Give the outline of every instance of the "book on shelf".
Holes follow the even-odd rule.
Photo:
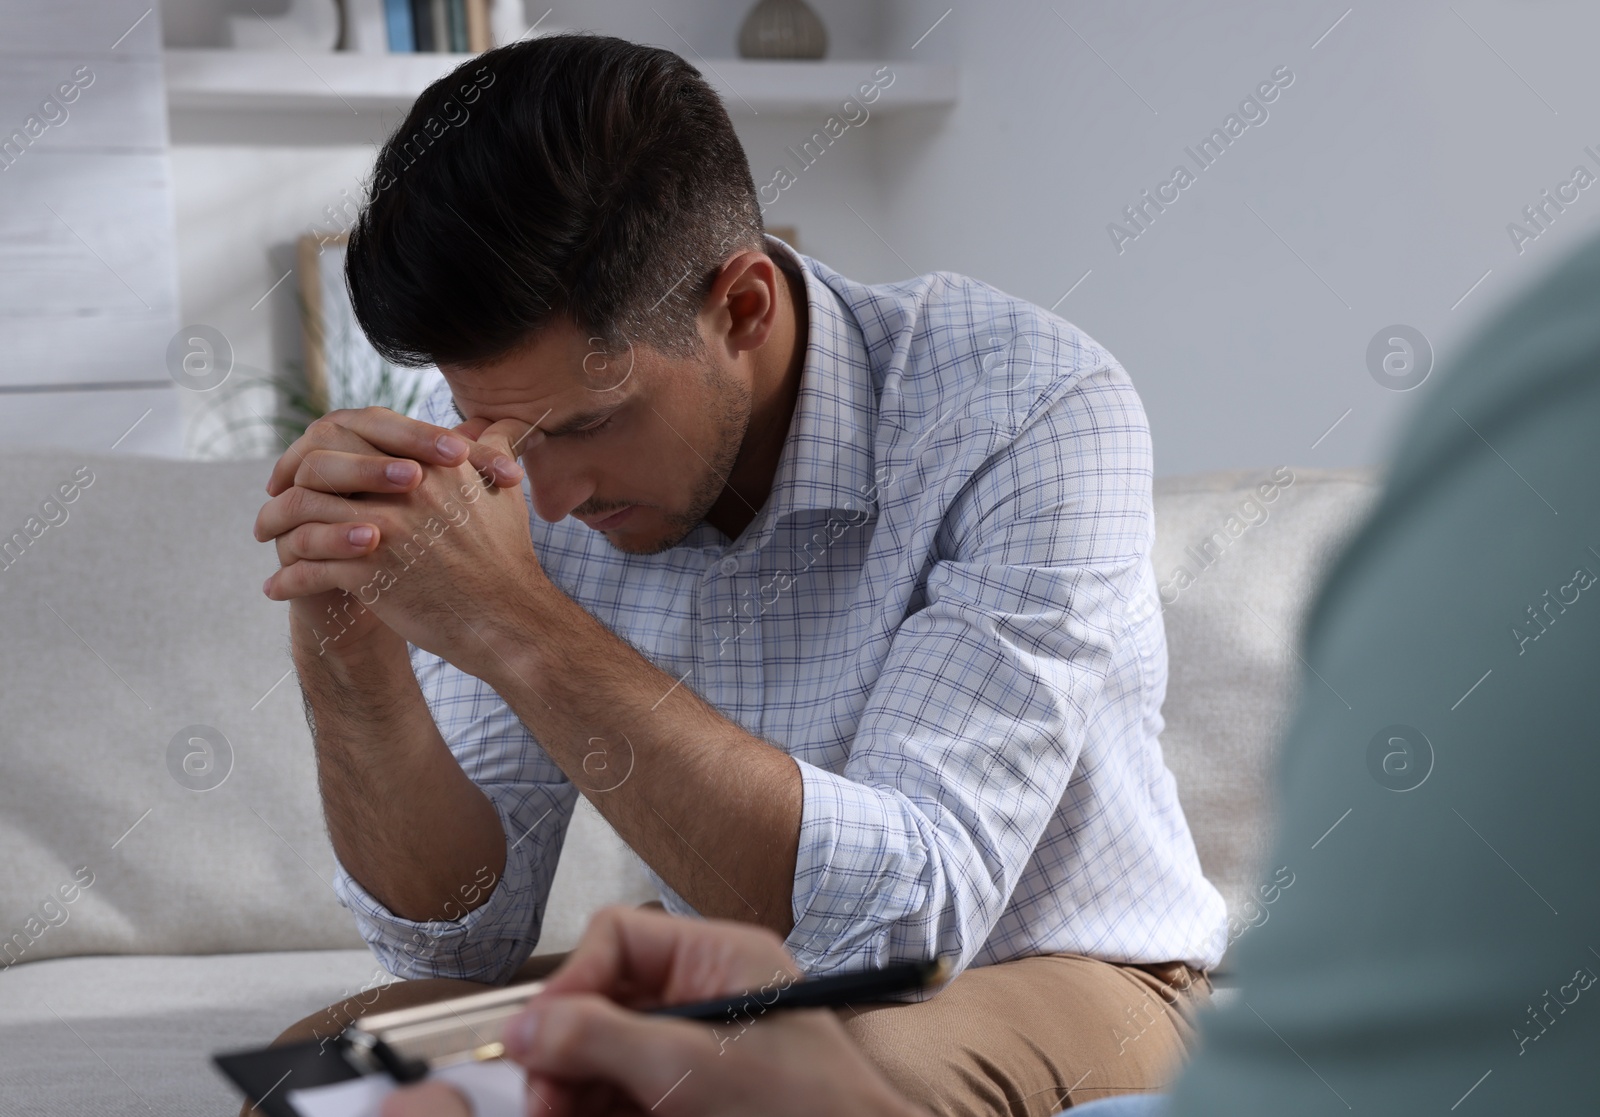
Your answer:
[[[428,52],[477,53],[493,47],[489,6],[492,0],[383,0],[389,51],[395,53]],[[518,3],[520,0],[498,0],[502,3]]]
[[[430,53],[437,49],[434,43],[434,29],[431,0],[410,0],[414,42],[414,48],[417,52]]]
[[[468,49],[465,6],[465,0],[449,0],[445,6],[448,21],[449,43],[450,50],[455,53],[466,53]]]
[[[436,52],[447,52],[451,50],[449,31],[448,10],[451,0],[428,0],[428,9],[432,24],[432,50]]]
[[[393,53],[409,53],[417,50],[410,0],[384,0],[384,7],[389,51]]]
[[[465,0],[465,11],[467,49],[474,54],[490,49],[494,46],[491,30],[490,9],[490,0]],[[520,2],[520,0],[501,0],[502,3]]]

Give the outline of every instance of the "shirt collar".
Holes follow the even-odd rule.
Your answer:
[[[813,270],[813,262],[776,238],[768,237],[769,248],[794,260],[804,281],[808,311],[806,348],[798,396],[769,497],[758,520],[766,530],[788,515],[807,510],[857,510],[869,504],[874,474],[873,438],[879,405],[864,335],[854,313]]]

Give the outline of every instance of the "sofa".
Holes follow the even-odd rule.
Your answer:
[[[333,861],[318,805],[312,750],[287,647],[286,608],[258,592],[276,559],[250,536],[269,466],[264,462],[199,463],[50,451],[0,454],[0,625],[5,635],[5,681],[0,700],[0,1114],[209,1116],[233,1112],[239,1099],[209,1064],[210,1052],[265,1043],[291,1021],[386,978],[331,891]],[[1376,493],[1371,472],[1279,468],[1164,479],[1155,485],[1157,595],[1130,608],[1164,610],[1170,653],[1163,745],[1208,874],[1229,900],[1232,940],[1271,917],[1258,891],[1271,815],[1273,752],[1297,681],[1296,630],[1321,572]],[[559,865],[539,953],[568,949],[596,906],[653,898],[634,856],[587,805],[578,810]]]

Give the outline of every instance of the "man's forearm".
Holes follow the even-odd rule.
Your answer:
[[[553,590],[523,611],[509,614],[497,633],[487,634],[492,651],[479,668],[550,755],[637,854],[702,915],[758,923],[786,936],[792,928],[792,894],[802,808],[800,772],[791,757],[725,718],[691,690],[692,677],[681,682],[659,670],[564,595]]]
[[[461,769],[434,724],[406,657],[404,643],[354,659],[318,655],[315,645],[296,640],[295,658],[316,746],[319,783],[332,845],[346,871],[396,916],[417,921],[456,918],[484,901],[494,888],[481,888],[486,879],[498,883],[505,864],[505,837],[497,812],[486,796]]]

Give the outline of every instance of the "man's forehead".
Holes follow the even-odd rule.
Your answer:
[[[498,403],[488,401],[476,402],[471,391],[463,392],[468,406],[464,408],[453,384],[450,403],[458,422],[466,422],[468,409],[480,416],[495,419],[513,417],[525,419],[548,436],[559,436],[572,433],[601,421],[615,411],[627,400],[621,391],[596,392],[582,389],[542,395],[537,398],[520,399],[508,396]]]
[[[453,411],[464,423],[469,413],[493,419],[517,417],[533,424],[550,437],[569,434],[601,421],[628,401],[641,385],[634,368],[639,356],[635,346],[628,343],[619,354],[610,352],[569,323],[551,324],[518,348],[497,359],[473,366],[439,365],[450,388]]]
[[[531,412],[528,418],[553,410],[557,416],[586,403],[578,357],[567,354],[561,346],[524,347],[496,360],[472,366],[440,364],[440,369],[451,391],[451,402],[458,416],[470,411],[502,414]]]

